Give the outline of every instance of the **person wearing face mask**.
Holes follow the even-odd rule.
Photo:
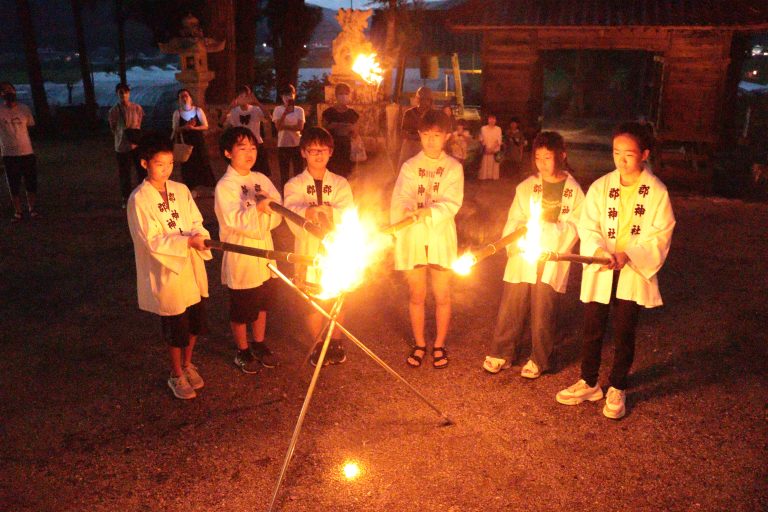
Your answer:
[[[28,129],[36,124],[30,110],[26,105],[18,103],[15,88],[10,82],[0,82],[0,91],[3,101],[0,105],[0,151],[2,155],[5,172],[14,210],[12,222],[20,222],[23,217],[20,192],[22,178],[25,186],[29,216],[33,218],[40,216],[35,208],[37,185],[37,178],[36,161],[31,142]]]
[[[280,191],[290,176],[290,167],[292,163],[294,176],[300,174],[304,169],[304,162],[300,150],[301,130],[302,132],[306,120],[304,110],[299,106],[295,105],[296,91],[295,87],[289,84],[280,90],[280,94],[283,104],[276,107],[273,112],[272,119],[278,131],[277,143],[280,172]]]
[[[356,111],[348,106],[351,100],[351,89],[346,83],[338,83],[335,88],[336,103],[322,113],[322,124],[331,134],[334,141],[334,150],[328,165],[336,174],[347,177],[351,171],[352,163],[350,158],[351,148],[351,139],[354,133],[355,126],[360,116]]]

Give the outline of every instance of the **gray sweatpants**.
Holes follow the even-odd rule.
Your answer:
[[[525,331],[526,321],[530,311],[530,317],[532,344],[532,360],[543,371],[549,369],[551,355],[554,347],[557,328],[557,311],[558,293],[549,285],[538,281],[535,285],[524,283],[504,283],[504,287],[489,355],[493,357],[514,361],[517,355],[517,350]]]

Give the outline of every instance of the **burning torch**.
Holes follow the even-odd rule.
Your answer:
[[[452,268],[457,274],[464,275],[468,275],[472,267],[479,262],[518,240],[526,234],[528,230],[526,226],[522,226],[511,233],[477,251],[466,253],[455,262],[453,263]]]

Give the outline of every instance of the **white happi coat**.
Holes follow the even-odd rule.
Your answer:
[[[405,228],[396,234],[394,257],[396,270],[411,270],[417,265],[435,264],[448,269],[457,257],[457,240],[456,227],[454,218],[463,203],[464,177],[462,165],[455,159],[444,152],[436,159],[430,158],[422,151],[403,164],[396,182],[391,199],[390,220],[394,224],[406,217],[408,213],[422,207],[431,208],[431,216],[418,223]],[[428,255],[424,247],[428,247]]]
[[[580,186],[571,175],[567,174],[566,181],[562,192],[560,212],[556,223],[542,222],[541,245],[544,250],[565,253],[570,252],[578,239],[576,224],[584,198],[584,194]],[[508,219],[503,231],[503,236],[510,234],[520,227],[525,226],[530,217],[530,205],[531,199],[538,203],[542,201],[543,187],[541,174],[527,178],[517,186],[513,202],[509,210]],[[535,284],[537,280],[537,262],[529,263],[517,248],[517,242],[507,247],[508,259],[503,280],[510,283],[526,283]],[[541,278],[542,282],[548,284],[558,293],[565,293],[570,267],[570,262],[547,261],[544,265]]]
[[[625,249],[630,261],[620,272],[616,295],[618,299],[631,300],[647,308],[663,305],[658,285],[657,274],[663,265],[669,251],[675,222],[669,195],[665,185],[647,169],[640,175],[632,222],[632,236]],[[578,229],[581,240],[581,255],[593,256],[598,247],[614,254],[618,227],[620,203],[620,172],[616,170],[596,180],[589,189],[581,212]],[[599,264],[584,266],[580,298],[584,302],[598,302],[607,304],[610,300],[614,270],[602,270]]]
[[[252,172],[244,176],[240,174],[230,165],[215,187],[215,212],[220,228],[220,241],[255,248],[273,250],[274,246],[271,231],[280,224],[282,217],[277,214],[260,213],[256,207],[256,195],[266,196],[276,202],[281,204],[281,196],[269,178],[259,172]],[[271,278],[271,271],[266,267],[270,260],[227,251],[223,256],[221,276],[222,283],[231,289],[248,289],[257,287]]]
[[[285,207],[305,218],[307,209],[313,206],[318,206],[317,192],[314,179],[307,169],[305,171],[289,180],[285,186]],[[348,181],[341,176],[326,170],[322,180],[322,187],[321,191],[323,204],[331,207],[333,211],[333,221],[335,225],[340,222],[342,213],[347,209],[354,206],[352,190]],[[295,237],[295,252],[302,255],[315,256],[320,248],[321,241],[317,238],[292,222],[287,222]],[[305,278],[308,282],[317,283],[319,279],[318,269],[308,266]]]
[[[188,236],[198,234],[210,239],[208,231],[203,227],[203,218],[193,199],[189,190],[185,185],[170,180],[166,182],[167,204],[163,201],[161,194],[145,179],[130,195],[127,205],[127,217],[135,253],[139,309],[163,316],[179,315],[208,295],[208,284],[204,261],[212,258],[210,251],[199,251],[188,246]]]

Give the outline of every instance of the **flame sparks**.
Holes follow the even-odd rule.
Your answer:
[[[518,241],[518,246],[521,250],[521,254],[525,260],[531,263],[536,262],[541,256],[543,250],[541,246],[541,234],[542,230],[541,217],[542,210],[541,203],[530,199],[530,213],[528,221],[526,225],[527,229],[526,235]]]
[[[361,54],[357,56],[352,66],[352,70],[359,75],[367,83],[373,85],[379,85],[383,79],[383,71],[376,59],[377,53],[373,53],[371,54]]]
[[[355,462],[347,462],[343,467],[343,474],[347,480],[355,480],[360,476],[361,472],[360,466]]]
[[[477,259],[471,252],[467,252],[454,262],[451,267],[454,272],[462,276],[469,275],[473,266],[477,263]]]
[[[317,264],[320,270],[320,284],[321,292],[317,297],[324,300],[335,297],[356,287],[363,281],[366,270],[375,259],[377,255],[382,253],[392,242],[390,238],[380,234],[373,225],[369,225],[361,220],[355,207],[342,212],[341,220],[334,231],[328,234],[323,241],[324,250],[317,258]]]

